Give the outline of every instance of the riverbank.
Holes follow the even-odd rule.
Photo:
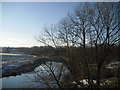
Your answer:
[[[38,61],[38,57],[36,56],[23,54],[19,54],[5,53],[0,53],[1,61],[0,59],[1,63],[0,74],[0,78],[5,77],[11,76],[15,76],[23,73],[28,72],[32,70],[37,66],[38,66],[38,62],[39,64],[41,63],[39,62]]]
[[[17,62],[13,64],[8,63],[10,64],[3,64],[2,67],[2,77],[0,77],[0,78],[4,77],[13,76],[19,75],[24,73],[33,71],[34,69],[35,68],[40,65],[41,65],[43,61],[42,57],[41,59],[39,59],[28,61],[21,62]]]
[[[13,58],[10,57],[8,57],[12,59],[11,60],[5,59],[7,57],[4,57],[2,61],[3,61],[2,66],[1,73],[2,71],[2,76],[0,76],[0,78],[11,76],[14,76],[29,72],[33,71],[34,69],[43,63],[50,61],[59,62],[61,62],[57,59],[59,58],[54,58],[54,61],[52,57],[52,59],[48,57],[34,57],[34,60],[32,57],[26,58],[25,57],[23,58],[22,56],[22,60],[20,56],[18,57],[15,56],[15,58],[12,57]],[[31,58],[33,59],[31,60],[30,61]]]

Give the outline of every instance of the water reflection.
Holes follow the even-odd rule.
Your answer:
[[[33,81],[35,78],[35,74],[34,74],[31,72],[32,73],[28,73],[20,75],[7,77],[0,79],[0,82],[2,79],[2,88],[30,88],[43,87],[43,85],[37,82]]]
[[[49,82],[50,86],[53,87],[57,87],[57,84],[56,86],[54,78],[50,75],[50,71],[48,67],[49,65],[54,72],[57,78],[58,75],[59,77],[60,71],[61,67],[62,68],[62,72],[61,79],[62,80],[66,72],[68,72],[65,66],[64,68],[62,63],[51,62],[53,63],[48,62],[46,65],[43,64],[36,68],[35,68],[33,72],[31,72],[20,75],[7,77],[0,79],[0,82],[2,79],[2,87],[5,88],[43,88],[48,87],[43,83],[48,82]],[[44,78],[46,79],[44,80],[38,76],[39,75]],[[37,73],[37,74],[35,73],[36,71]]]

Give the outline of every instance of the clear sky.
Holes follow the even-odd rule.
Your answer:
[[[5,47],[9,46],[12,47],[29,47],[34,46],[38,46],[42,45],[35,40],[35,35],[39,35],[42,31],[45,24],[46,25],[57,24],[61,19],[67,16],[68,12],[72,12],[78,3],[68,2],[33,2],[3,2],[2,5],[2,29],[0,31],[0,46]],[[1,3],[0,5],[1,7]],[[0,15],[1,18],[1,14]],[[1,13],[1,10],[0,12]]]

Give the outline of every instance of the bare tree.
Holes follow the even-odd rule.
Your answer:
[[[38,41],[44,43],[45,45],[52,46],[56,49],[60,46],[62,46],[66,47],[67,51],[66,56],[61,56],[58,50],[56,51],[56,55],[60,58],[61,61],[63,61],[73,77],[73,79],[76,81],[80,79],[78,78],[77,79],[77,75],[79,72],[79,71],[75,69],[78,68],[77,66],[81,66],[84,68],[81,68],[79,67],[84,73],[83,77],[81,79],[86,78],[88,79],[89,86],[88,87],[92,88],[93,86],[93,80],[92,78],[93,72],[91,72],[90,65],[90,61],[94,64],[98,65],[97,66],[96,74],[97,86],[99,89],[100,85],[101,70],[107,60],[107,56],[109,55],[109,51],[111,47],[116,44],[119,44],[120,38],[120,34],[119,36],[120,31],[119,30],[120,24],[120,20],[118,19],[120,14],[119,13],[118,3],[97,3],[93,4],[85,3],[82,7],[81,5],[77,7],[76,8],[73,14],[67,14],[69,15],[65,18],[57,25],[48,29],[49,28],[45,28],[46,35],[42,38],[38,38]],[[59,86],[59,81],[56,80],[58,79],[55,79],[58,83]],[[88,50],[89,47],[91,51],[89,53],[89,48]]]
[[[84,73],[86,78],[88,78],[88,81],[91,86],[90,78],[90,74],[88,65],[88,61],[86,57],[87,56],[86,51],[87,42],[88,38],[88,35],[87,35],[90,30],[90,26],[91,28],[89,18],[91,17],[91,13],[90,13],[92,10],[88,3],[85,3],[83,6],[83,7],[78,6],[75,10],[75,14],[73,16],[69,16],[69,18],[73,24],[75,28],[75,32],[78,34],[76,35],[79,39],[78,38],[79,43],[79,47],[83,47],[83,56],[82,60],[79,60],[83,62],[82,63],[84,67]]]
[[[118,4],[116,3],[96,3],[95,6],[96,9],[94,10],[95,14],[94,18],[90,20],[92,27],[93,35],[92,33],[93,37],[92,36],[93,40],[93,41],[95,48],[96,52],[95,53],[96,60],[95,58],[97,65],[97,87],[101,86],[100,85],[100,81],[101,69],[106,60],[106,58],[109,53],[109,49],[120,40],[120,35],[117,34],[120,32],[119,29],[120,21],[118,20],[119,14]]]

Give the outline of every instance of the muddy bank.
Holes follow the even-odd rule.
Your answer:
[[[40,65],[42,64],[43,60],[44,59],[37,59],[35,60],[23,62],[19,62],[19,66],[18,64],[17,66],[18,63],[10,64],[9,65],[3,64],[2,67],[2,77],[14,76],[19,75],[23,73],[30,72],[34,70],[34,68],[35,68]],[[0,76],[0,78],[1,78],[1,77]]]
[[[2,66],[2,76],[0,76],[0,78],[4,77],[13,76],[19,75],[25,73],[33,71],[35,68],[44,63],[50,61],[59,62],[61,61],[57,61],[58,59],[57,57],[56,59],[54,58],[55,59],[51,58],[53,59],[46,57],[40,57],[42,58],[38,57],[32,60],[25,60],[27,59],[23,60],[19,60],[15,61],[17,60],[12,60],[12,62],[10,61],[11,62],[8,61],[7,63],[3,63]]]
[[[2,68],[0,68],[0,78],[4,77],[13,76],[19,75],[24,73],[33,71],[34,69],[35,68],[43,63],[49,61],[54,61],[52,60],[57,61],[58,61],[58,58],[50,58],[45,56],[43,57],[39,57],[31,55],[16,54],[11,54],[3,53],[1,54],[0,55],[2,56],[1,65],[2,63]]]

